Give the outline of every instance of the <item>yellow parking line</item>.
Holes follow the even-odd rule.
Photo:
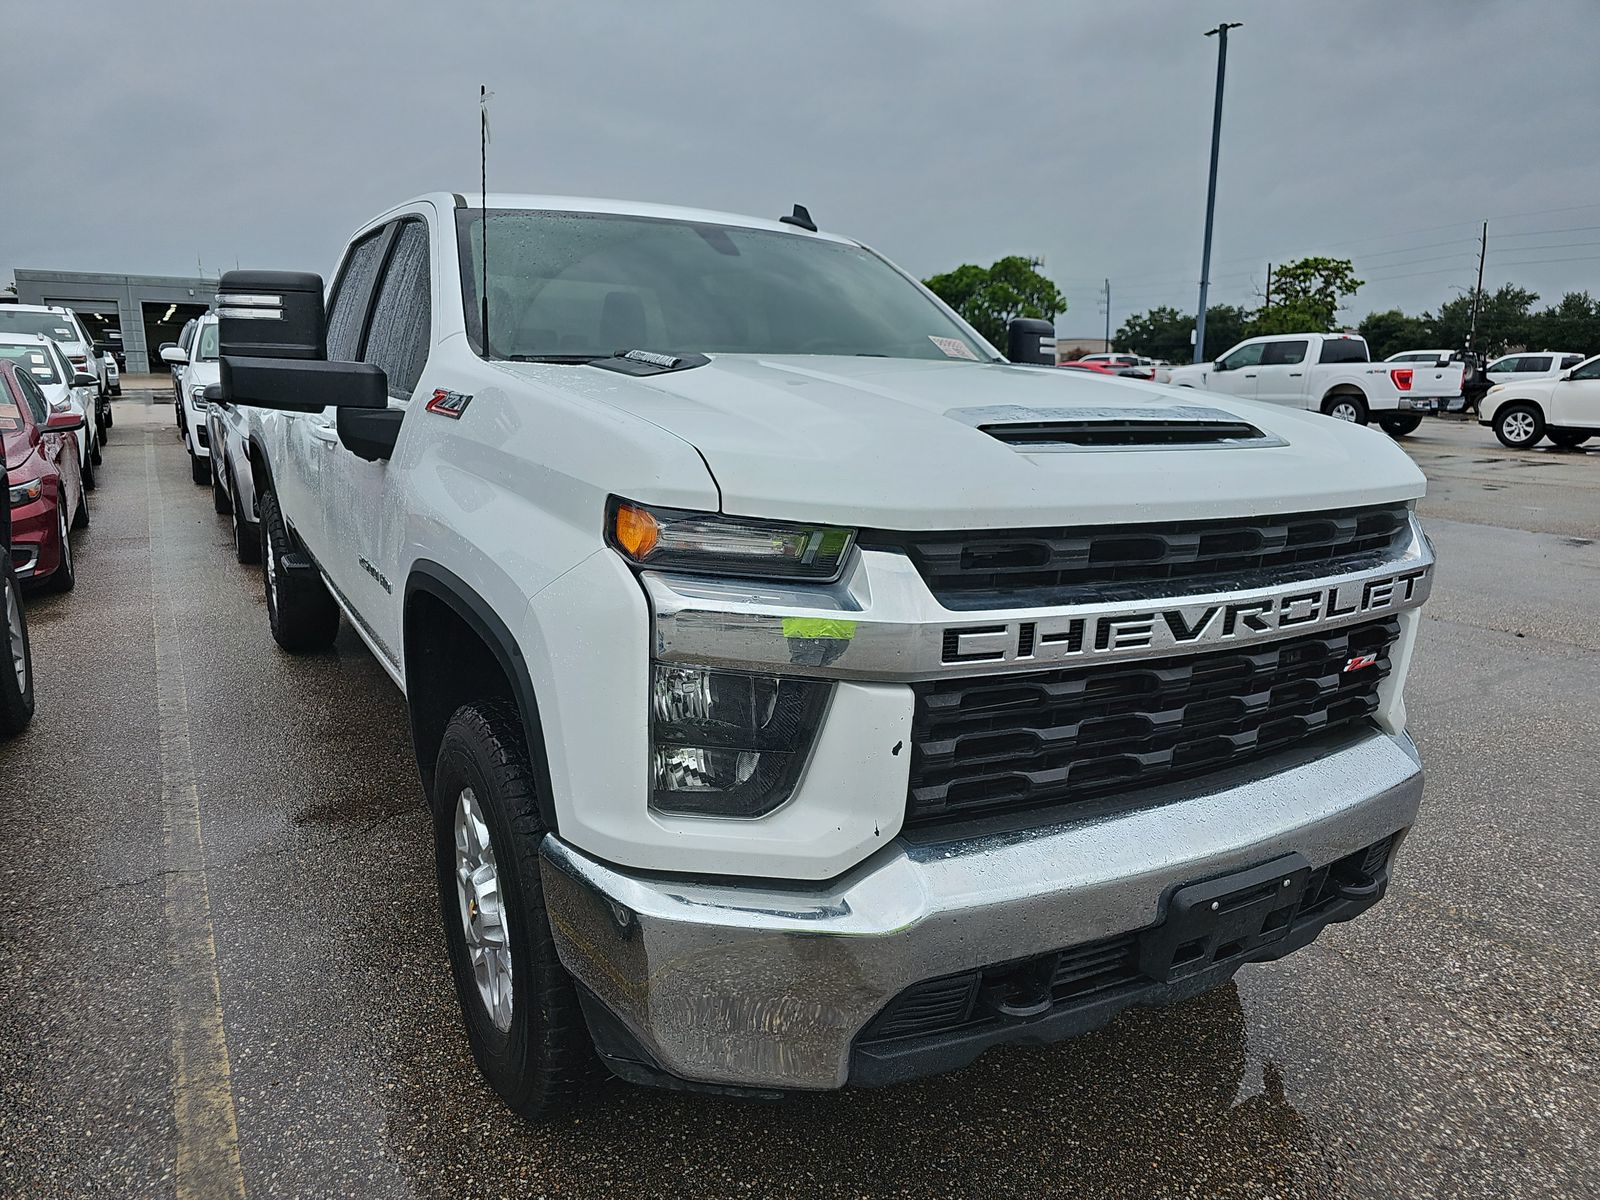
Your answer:
[[[156,472],[152,432],[145,432],[145,482],[149,516],[152,617],[155,644],[166,878],[165,913],[169,935],[169,979],[171,990],[174,1124],[176,1135],[175,1189],[178,1200],[242,1199],[245,1195],[229,1056],[224,1025],[190,730],[186,686],[177,625],[160,560],[169,547]]]

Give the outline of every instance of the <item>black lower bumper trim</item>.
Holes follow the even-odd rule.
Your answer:
[[[965,1067],[991,1046],[1002,1044],[1049,1044],[1101,1028],[1127,1008],[1175,1004],[1223,985],[1248,963],[1279,959],[1311,943],[1330,924],[1351,920],[1379,902],[1387,887],[1396,834],[1324,868],[1311,870],[1299,855],[1289,855],[1236,875],[1179,888],[1166,900],[1164,921],[1145,930],[1100,942],[916,985],[893,1000],[859,1037],[852,1054],[849,1083],[865,1087],[895,1084]]]

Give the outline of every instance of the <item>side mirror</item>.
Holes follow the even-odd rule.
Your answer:
[[[159,351],[159,355],[162,361],[174,366],[185,365],[188,361],[188,356],[186,352],[175,344],[168,343],[162,346]]]
[[[1056,341],[1053,323],[1042,319],[1019,317],[1008,322],[1006,356],[1011,363],[1056,365]]]
[[[203,389],[203,399],[209,404],[226,404],[227,401],[222,392],[220,384],[210,384]]]
[[[1217,372],[1225,372],[1230,369],[1226,364],[1225,360],[1217,360],[1212,363],[1212,369]]]
[[[45,432],[54,433],[66,433],[82,430],[87,426],[85,418],[72,411],[68,410],[52,414],[47,420],[44,427]]]
[[[70,386],[75,388],[92,387],[98,386],[98,376],[77,370],[73,375]]]
[[[219,282],[216,302],[219,325],[221,399],[225,402],[289,411],[314,412],[329,408],[387,409],[387,376],[381,368],[365,363],[329,362],[326,358],[322,278],[310,273],[233,270],[224,274]]]

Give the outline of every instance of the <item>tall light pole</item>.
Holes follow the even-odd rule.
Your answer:
[[[1202,268],[1202,276],[1199,287],[1199,303],[1195,329],[1194,362],[1199,363],[1205,360],[1204,352],[1213,225],[1228,34],[1230,29],[1242,27],[1242,23],[1222,23],[1204,36],[1219,35],[1219,47],[1204,238]]]

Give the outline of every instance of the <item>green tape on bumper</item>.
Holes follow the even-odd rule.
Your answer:
[[[826,618],[808,618],[792,617],[783,619],[782,627],[785,638],[806,638],[844,640],[850,640],[854,637],[856,622],[849,620]]]

